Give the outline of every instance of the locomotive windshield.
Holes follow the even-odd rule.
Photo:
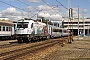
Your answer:
[[[30,22],[18,22],[17,24],[17,28],[28,28],[28,23]]]

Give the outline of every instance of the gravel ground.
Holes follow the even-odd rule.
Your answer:
[[[79,40],[75,40],[72,44],[67,44],[63,46],[65,47],[61,47],[60,44],[57,44],[51,47],[48,47],[44,49],[42,49],[31,54],[29,54],[23,57],[18,59],[19,60],[90,60],[90,41],[86,40],[88,41],[81,40],[77,41]]]
[[[1,48],[0,50],[0,54],[1,53],[14,50],[27,47],[31,46],[36,44],[36,43],[27,43],[29,44],[23,43],[22,45],[16,46],[18,45],[10,47],[8,48],[9,47],[5,48]],[[1,45],[7,44],[11,44],[8,42],[14,42],[12,41],[1,41]],[[39,42],[37,42],[37,44],[42,43],[43,41]]]
[[[67,44],[63,47],[62,48],[59,46],[58,45],[58,49],[54,52],[51,54],[50,54],[40,60],[90,60],[90,41],[84,41],[80,40],[82,41],[75,41],[71,44]]]

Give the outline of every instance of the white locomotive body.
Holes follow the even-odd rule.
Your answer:
[[[48,31],[48,27],[45,23],[37,22],[36,22],[32,20],[26,20],[22,21],[18,21],[16,24],[16,27],[15,28],[18,42],[27,42],[39,39],[43,39],[48,37],[46,36],[49,36]]]

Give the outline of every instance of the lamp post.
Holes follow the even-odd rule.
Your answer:
[[[78,41],[79,39],[79,5],[78,7]]]
[[[83,33],[85,37],[85,25],[84,14],[83,15]]]

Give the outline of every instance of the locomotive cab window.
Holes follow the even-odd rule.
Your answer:
[[[18,22],[17,24],[17,28],[28,28],[28,22]]]

